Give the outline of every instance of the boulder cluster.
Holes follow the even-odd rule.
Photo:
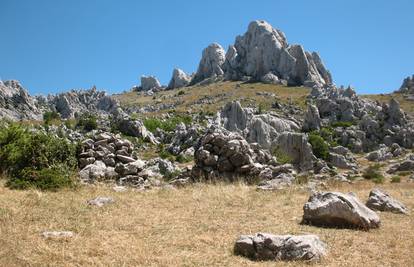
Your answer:
[[[236,133],[232,133],[222,129],[216,129],[212,128],[201,138],[194,154],[195,165],[192,170],[193,176],[199,179],[206,179],[210,180],[225,176],[231,179],[237,179],[237,175],[244,176],[258,174],[263,170],[263,165],[272,162],[273,158],[268,152],[261,150],[257,144],[250,145],[243,137]]]
[[[134,187],[145,188],[161,183],[159,181],[163,176],[167,176],[179,170],[169,161],[158,158],[156,158],[146,162],[137,158],[133,152],[135,147],[129,140],[123,139],[120,136],[105,132],[96,133],[89,139],[84,140],[81,145],[81,152],[79,155],[79,166],[81,169],[79,173],[80,178],[83,182],[92,183],[98,181],[111,181],[123,185],[127,184]]]

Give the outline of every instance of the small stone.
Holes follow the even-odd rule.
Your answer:
[[[97,197],[97,198],[87,201],[87,204],[90,205],[94,206],[101,207],[105,205],[114,203],[114,200],[112,198],[108,197]]]

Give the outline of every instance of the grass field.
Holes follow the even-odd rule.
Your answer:
[[[183,189],[173,190],[157,190],[145,192],[130,191],[121,193],[116,193],[106,186],[86,186],[73,190],[61,191],[56,193],[32,191],[12,191],[0,185],[0,266],[270,266],[275,266],[274,262],[254,262],[232,254],[234,240],[241,234],[250,234],[258,232],[266,232],[278,234],[297,234],[314,233],[329,245],[329,253],[325,259],[313,266],[414,266],[414,217],[387,213],[380,213],[382,224],[380,228],[369,232],[343,229],[327,229],[301,225],[302,208],[310,193],[300,189],[292,189],[276,192],[257,192],[255,188],[241,184],[233,185],[226,184],[216,185],[197,184]],[[387,183],[380,186],[405,203],[411,211],[414,207],[414,183],[404,181],[395,184]],[[330,185],[329,189],[343,192],[354,191],[363,202],[367,199],[369,191],[376,185],[363,181],[353,185]],[[46,230],[67,230],[75,232],[75,238],[64,240],[45,240],[39,234]],[[116,203],[100,208],[86,206],[86,201],[97,196],[112,196]],[[276,266],[301,266],[299,262],[278,263]]]
[[[142,107],[148,105],[178,103],[175,111],[182,112],[190,111],[195,113],[200,111],[207,112],[216,112],[222,108],[227,102],[234,100],[238,100],[244,105],[253,105],[258,106],[260,103],[264,109],[269,109],[277,99],[283,103],[291,102],[305,109],[305,104],[306,96],[310,93],[310,88],[300,87],[289,87],[278,85],[271,85],[258,83],[224,82],[220,82],[204,86],[194,86],[167,91],[159,92],[155,99],[151,96],[144,96],[135,92],[130,92],[113,96],[115,99],[119,100],[122,106],[134,106]],[[256,93],[268,93],[275,94],[275,97],[270,97],[267,95],[259,95]],[[199,101],[209,98],[212,103],[202,103]],[[158,114],[146,113],[145,116],[158,115]]]

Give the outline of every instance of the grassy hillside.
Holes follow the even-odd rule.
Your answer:
[[[311,89],[302,87],[289,87],[277,85],[270,85],[258,83],[253,84],[237,82],[222,82],[204,86],[194,86],[157,93],[156,97],[150,96],[145,96],[141,93],[134,92],[130,92],[113,96],[120,101],[121,105],[128,106],[142,107],[148,105],[155,105],[177,103],[176,112],[185,112],[190,111],[196,113],[201,111],[206,112],[215,112],[228,102],[236,99],[240,101],[243,106],[254,105],[258,107],[260,103],[263,109],[269,109],[273,103],[277,100],[283,103],[291,102],[301,107],[305,107],[305,103],[306,97]]]
[[[306,107],[305,100],[311,89],[304,87],[289,87],[278,85],[271,85],[258,83],[224,82],[220,82],[204,86],[194,86],[157,93],[155,96],[144,96],[142,92],[130,92],[122,94],[117,94],[113,97],[119,100],[122,106],[131,107],[142,107],[150,105],[156,105],[177,103],[175,110],[178,112],[189,112],[197,113],[201,111],[206,112],[216,112],[228,102],[234,100],[240,100],[243,106],[253,105],[257,107],[260,105],[264,110],[270,109],[271,105],[277,101],[284,103],[293,103],[303,109]],[[378,101],[382,103],[388,103],[391,98],[397,99],[400,103],[402,108],[408,113],[414,115],[414,101],[409,100],[401,94],[372,94],[370,95],[360,95],[362,97]],[[145,114],[146,116],[157,115],[168,111],[169,109],[159,112],[149,113]]]

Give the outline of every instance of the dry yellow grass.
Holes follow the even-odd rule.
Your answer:
[[[207,185],[203,184],[177,190],[163,190],[144,192],[129,191],[122,193],[113,192],[108,186],[82,187],[75,191],[68,190],[55,193],[31,191],[12,191],[0,185],[0,266],[203,266],[299,266],[304,263],[294,262],[287,263],[255,262],[233,255],[232,250],[235,239],[241,234],[249,234],[262,231],[278,234],[294,234],[315,233],[329,245],[329,254],[322,262],[313,264],[317,266],[414,266],[414,217],[381,212],[382,225],[379,229],[368,232],[342,229],[327,229],[301,225],[302,208],[309,194],[296,188],[281,192],[258,192],[252,187],[241,185]],[[414,207],[414,183],[404,183],[380,185],[394,196],[406,203],[411,211]],[[374,185],[368,182],[361,182],[354,185],[334,185],[331,189],[345,192],[353,190],[364,202]],[[45,240],[38,235],[45,230],[68,230],[76,232],[76,236],[69,240]],[[117,203],[100,208],[87,207],[85,201],[100,195],[113,197]]]
[[[205,86],[195,86],[172,90],[158,93],[156,99],[150,96],[146,96],[140,95],[136,92],[130,92],[113,96],[120,101],[121,105],[126,106],[137,106],[141,107],[147,105],[153,105],[159,103],[168,104],[177,102],[181,103],[175,109],[179,112],[185,112],[190,109],[193,112],[215,112],[228,102],[234,100],[238,100],[244,105],[253,104],[257,107],[260,103],[266,109],[271,108],[271,104],[275,102],[276,98],[263,95],[257,95],[258,92],[274,93],[279,100],[285,103],[291,101],[301,107],[305,106],[306,96],[310,93],[310,88],[300,87],[289,87],[277,85],[272,85],[257,83],[225,82],[220,82]],[[211,97],[214,99],[212,104],[197,104],[199,100],[206,98]],[[157,113],[153,114],[147,112],[146,116],[157,115]],[[182,95],[177,95],[181,91],[185,93]]]

